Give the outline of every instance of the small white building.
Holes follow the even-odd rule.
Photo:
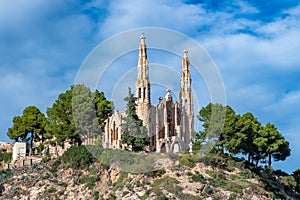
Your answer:
[[[26,155],[26,142],[16,142],[13,147],[13,152],[12,159],[15,160],[18,158],[23,157],[27,156]]]

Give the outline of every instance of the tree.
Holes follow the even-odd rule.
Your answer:
[[[273,157],[275,161],[284,160],[286,159],[286,157],[290,156],[289,142],[285,140],[283,136],[277,129],[274,124],[268,123],[260,129],[258,133],[259,133],[257,138],[255,138],[253,142],[257,147],[260,153],[261,157],[261,158],[268,157],[268,166],[271,166],[272,162],[272,157]]]
[[[26,139],[27,134],[26,133],[25,128],[22,122],[22,117],[20,116],[15,116],[13,119],[13,125],[10,129],[9,127],[8,130],[7,134],[10,139],[15,140],[15,142],[21,141],[25,141]]]
[[[216,149],[222,153],[224,153],[224,148],[230,146],[225,142],[232,137],[234,132],[236,128],[235,126],[237,119],[236,115],[233,109],[229,106],[224,106],[220,104],[213,104],[211,103],[204,107],[200,110],[197,117],[203,124],[204,130],[196,135],[196,142],[198,141],[203,143],[205,140],[204,138],[211,140],[215,140]]]
[[[108,101],[105,96],[103,92],[99,92],[97,89],[94,93],[95,99],[96,113],[98,120],[100,126],[103,131],[105,126],[105,121],[108,117],[108,116],[112,114],[113,110],[113,103],[112,101]]]
[[[72,100],[72,111],[75,124],[79,134],[84,144],[88,145],[92,144],[91,139],[94,138],[102,133],[101,127],[99,126],[98,119],[96,115],[95,99],[89,88],[88,88],[81,84],[82,85],[77,85],[72,88],[73,93]]]
[[[84,139],[86,139],[85,144],[90,144],[91,143],[90,139],[100,135],[105,124],[105,120],[112,111],[112,102],[107,100],[106,99],[103,92],[99,92],[97,89],[93,94],[88,87],[86,87],[82,84],[78,84],[80,85],[75,85],[65,92],[60,94],[57,99],[52,106],[53,107],[47,109],[48,122],[47,128],[47,132],[56,138],[54,142],[62,143],[60,142],[68,141],[73,144],[76,143],[80,145],[82,141],[81,140],[80,135]]]
[[[122,118],[123,122],[121,125],[123,134],[121,139],[123,144],[132,145],[132,150],[135,151],[139,151],[143,150],[146,146],[150,144],[150,139],[147,133],[147,130],[145,126],[143,126],[143,123],[141,119],[139,119],[136,113],[136,105],[135,103],[136,99],[132,93],[131,94],[131,90],[129,87],[128,96],[124,99],[127,103],[126,110],[125,109],[126,115],[123,119]]]
[[[242,154],[247,154],[248,156],[248,162],[260,159],[258,156],[260,154],[257,154],[258,150],[256,145],[253,142],[258,135],[258,131],[260,130],[261,126],[260,122],[254,117],[252,113],[248,112],[241,116],[237,122],[237,137],[239,142],[237,145],[237,149],[239,149],[240,150]]]
[[[30,107],[25,108],[23,112],[22,119],[22,123],[25,128],[25,131],[28,138],[29,136],[29,155],[33,154],[32,153],[33,141],[40,141],[43,143],[45,139],[44,136],[45,133],[46,119],[43,113],[40,112],[40,111],[37,107],[33,106],[28,106]]]
[[[29,155],[32,155],[33,141],[40,141],[43,143],[47,137],[45,129],[46,123],[46,119],[43,113],[41,113],[39,109],[37,107],[33,106],[27,106],[23,111],[23,112],[22,116],[15,116],[13,119],[13,127],[8,129],[8,133],[7,134],[9,138],[15,140],[16,142],[19,141],[28,141],[29,145]]]
[[[296,183],[297,183],[296,187],[296,191],[299,192],[300,192],[300,168],[298,169],[296,169],[292,174],[295,179]]]
[[[70,89],[65,92],[60,94],[57,99],[52,106],[52,107],[47,109],[47,115],[49,123],[47,124],[46,129],[48,133],[55,137],[53,142],[56,142],[61,143],[67,140],[71,143],[81,143],[78,133],[76,129],[75,124],[72,113],[72,91],[74,86],[73,85]]]

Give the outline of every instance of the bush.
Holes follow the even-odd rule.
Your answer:
[[[12,172],[11,169],[8,169],[4,170],[0,170],[0,184],[4,179],[8,178],[12,176]]]
[[[282,183],[283,183],[285,188],[294,190],[296,188],[297,184],[297,182],[296,182],[294,177],[292,176],[281,176],[280,178]]]
[[[120,188],[122,189],[123,188],[125,184],[124,180],[128,177],[128,174],[126,172],[122,172],[121,170],[118,180],[118,181],[113,184],[113,190],[115,191],[119,189]]]
[[[55,187],[50,187],[48,190],[49,193],[55,193],[57,191]]]
[[[157,179],[153,182],[151,186],[152,186],[152,191],[157,195],[162,195],[162,189],[164,189],[173,194],[180,195],[182,194],[182,190],[184,189],[176,185],[180,183],[179,182],[177,179],[170,177],[163,177],[165,178]]]
[[[98,200],[99,198],[99,193],[100,192],[96,191],[94,193],[94,200]]]
[[[88,168],[89,165],[95,162],[95,159],[91,153],[87,150],[85,146],[72,146],[62,155],[61,160],[63,162],[65,167],[69,168],[78,169],[84,169]]]
[[[92,189],[95,185],[96,182],[99,181],[99,178],[95,177],[88,176],[85,176],[81,177],[79,181],[81,184],[85,184],[86,187],[90,189]]]
[[[96,175],[98,173],[98,169],[96,168],[93,168],[89,169],[90,176],[91,175]]]
[[[44,163],[48,162],[51,158],[51,155],[49,154],[47,155],[46,155],[42,158],[41,162]]]
[[[2,152],[4,151],[0,150],[0,162],[3,161],[6,163],[10,163],[12,158],[12,153]]]
[[[206,181],[204,177],[200,174],[195,174],[191,176],[192,181],[195,182],[205,183]]]
[[[199,158],[198,158],[197,154],[193,155],[189,154],[183,154],[181,157],[180,155],[179,162],[182,166],[183,165],[187,166],[191,168],[195,167],[197,162],[198,162]]]

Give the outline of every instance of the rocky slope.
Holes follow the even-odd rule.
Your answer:
[[[190,199],[255,199],[259,200],[264,199],[295,199],[299,198],[297,193],[280,182],[280,177],[269,171],[256,168],[256,171],[246,168],[244,162],[240,162],[219,158],[195,162],[190,155],[186,155],[167,167],[159,170],[142,174],[137,174],[122,172],[116,167],[107,167],[97,162],[93,163],[86,170],[77,170],[65,167],[59,159],[51,160],[46,163],[33,166],[3,171],[1,173],[0,199],[28,199],[32,200],[37,199],[83,199]]]

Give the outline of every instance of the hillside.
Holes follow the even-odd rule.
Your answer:
[[[153,171],[142,173],[132,173],[121,171],[119,165],[112,165],[109,168],[99,161],[88,160],[88,156],[83,153],[77,157],[81,161],[83,155],[87,160],[82,164],[74,157],[66,156],[69,158],[52,159],[40,164],[29,167],[1,171],[1,177],[0,198],[5,199],[121,199],[234,199],[299,199],[300,195],[294,191],[293,181],[289,181],[288,175],[283,172],[253,166],[245,161],[223,156],[213,155],[202,157],[198,155],[191,155],[187,154],[170,156],[161,160],[161,164],[167,166]]]

